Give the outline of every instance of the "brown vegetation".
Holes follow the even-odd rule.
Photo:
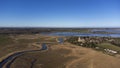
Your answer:
[[[59,45],[50,45],[48,50],[39,52],[35,52],[25,53],[24,55],[20,56],[12,63],[11,68],[17,68],[15,67],[20,68],[18,67],[26,68],[30,68],[31,64],[31,62],[35,60],[34,65],[33,63],[33,68],[119,68],[120,66],[120,59],[118,58],[103,54],[103,53],[95,51],[89,48],[85,48],[71,44],[67,43],[62,44],[64,45],[57,44]]]
[[[14,60],[10,66],[10,68],[30,68],[32,66],[34,68],[119,68],[120,66],[120,60],[117,55],[117,57],[111,56],[104,54],[101,52],[96,51],[90,48],[86,48],[79,46],[74,45],[67,42],[66,42],[62,44],[47,44],[48,48],[48,50],[35,52],[28,52],[21,55],[14,59]],[[0,45],[1,47],[0,51],[1,53],[0,57],[3,57],[10,54],[14,52],[26,50],[31,50],[40,49],[40,47],[36,47],[36,45],[40,45],[39,43],[42,42],[57,42],[55,39],[59,37],[51,36],[33,35],[18,35],[14,36],[10,36],[6,39],[12,39],[11,42],[11,44]],[[37,43],[38,44],[32,45],[35,43]]]

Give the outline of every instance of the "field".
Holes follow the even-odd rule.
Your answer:
[[[119,68],[120,66],[120,58],[119,54],[115,56],[111,56],[103,53],[104,52],[93,50],[95,49],[84,47],[78,46],[70,43],[66,41],[62,44],[58,43],[57,40],[57,39],[62,37],[62,38],[66,39],[66,37],[54,36],[46,36],[38,34],[24,34],[20,35],[0,35],[0,61],[1,61],[10,55],[17,52],[22,51],[36,50],[40,50],[41,48],[41,43],[46,43],[48,48],[47,50],[31,52],[26,52],[22,54],[21,55],[16,57],[12,60],[6,63],[2,68],[8,68],[5,66],[11,65],[8,67],[13,68]],[[109,43],[102,43],[98,45],[99,47],[112,49],[115,50],[120,50],[120,47],[114,45]]]
[[[105,49],[109,49],[117,51],[120,51],[120,47],[114,45],[109,43],[103,43],[96,45],[98,46]]]
[[[45,51],[39,52],[32,52],[26,53],[21,56],[20,56],[12,63],[11,68],[22,68],[20,67],[25,68],[30,68],[31,66],[31,64],[34,60],[34,62],[32,66],[34,68],[103,68],[101,67],[106,68],[118,68],[120,67],[120,63],[118,62],[120,62],[119,58],[114,57],[107,55],[103,54],[102,52],[98,52],[93,50],[89,48],[85,48],[78,46],[72,45],[74,44],[65,43],[61,45],[57,44],[59,45],[53,45],[49,46],[49,49]]]
[[[20,51],[33,50],[40,49],[40,44],[35,44],[33,43],[42,42],[40,43],[45,42],[53,42],[54,41],[55,43],[56,39],[52,39],[55,37],[51,38],[50,38],[34,35],[19,35],[15,36],[7,35],[0,35],[0,53],[1,51],[0,56],[1,60],[0,58],[1,61],[3,57],[4,58],[8,55],[12,53],[14,53]]]

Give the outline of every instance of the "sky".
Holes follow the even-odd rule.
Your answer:
[[[120,27],[120,0],[0,0],[0,27]]]

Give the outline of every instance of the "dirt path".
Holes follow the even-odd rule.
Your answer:
[[[66,63],[66,68],[120,68],[120,59],[112,56],[106,55],[101,52],[96,51],[89,48],[85,48],[83,47],[77,46],[70,44],[66,44],[62,46],[61,47],[61,48],[68,49],[70,49],[72,52],[68,55],[65,56],[72,56],[77,57],[77,58],[70,61]]]
[[[90,68],[94,68],[94,63],[93,58],[90,63],[90,67],[89,65]]]
[[[73,66],[78,63],[79,63],[79,62],[84,60],[88,60],[91,59],[91,60],[89,66],[91,68],[93,68],[93,59],[90,58],[92,58],[94,54],[94,50],[93,52],[88,52],[90,53],[83,55],[85,56],[80,57],[81,55],[76,56],[79,58],[72,61],[67,64],[66,68],[73,68],[71,67],[76,68],[78,67]],[[90,57],[90,55],[91,55],[91,56]]]

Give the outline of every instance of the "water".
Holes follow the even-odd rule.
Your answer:
[[[43,42],[41,50],[46,50],[47,48],[46,44],[44,43]]]
[[[58,38],[59,43],[61,44],[65,41],[64,40],[63,38]]]
[[[15,53],[9,56],[2,61],[0,63],[0,68],[2,68],[7,62],[12,61],[6,65],[8,67],[6,68],[10,68],[10,66],[12,63],[13,61],[14,63],[14,59],[15,59],[19,56],[27,52],[32,52],[45,50],[47,49],[47,45],[44,43],[43,42],[42,47],[40,50],[36,50],[24,51]]]
[[[96,37],[94,36],[103,37],[120,37],[120,33],[116,33],[112,34],[113,33],[109,34],[99,34],[89,33],[85,33],[73,32],[54,32],[50,33],[44,35],[55,36],[85,36]]]

